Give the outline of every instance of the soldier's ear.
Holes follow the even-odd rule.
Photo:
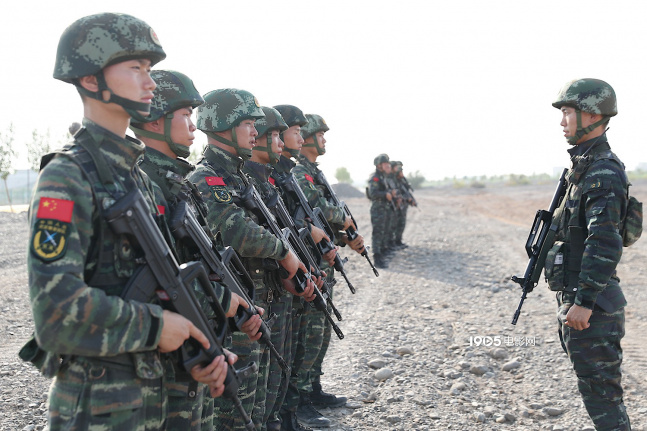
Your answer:
[[[87,90],[93,92],[97,92],[99,87],[97,77],[94,75],[90,75],[86,76],[80,77],[78,81],[81,86]]]

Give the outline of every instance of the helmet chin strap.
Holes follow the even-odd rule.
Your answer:
[[[269,163],[272,165],[277,165],[280,155],[272,151],[272,139],[271,134],[269,129],[266,133],[266,141],[267,145],[265,147],[257,146],[253,147],[253,151],[258,151],[267,152],[269,155]]]
[[[239,157],[246,161],[250,159],[252,154],[252,149],[242,148],[237,142],[237,136],[235,127],[231,129],[232,135],[232,141],[228,140],[221,136],[209,131],[204,131],[208,136],[222,143],[235,149]]]
[[[107,104],[112,103],[122,106],[135,122],[143,123],[148,121],[147,117],[150,110],[150,104],[141,102],[137,102],[117,95],[110,89],[108,87],[102,70],[96,74],[98,86],[98,91],[94,92],[88,90],[76,83],[77,90],[82,94],[86,96],[100,101]],[[103,95],[103,91],[108,91],[110,95],[109,100],[104,100]],[[147,112],[147,115],[143,115],[139,112]]]
[[[139,135],[166,142],[173,153],[179,157],[188,158],[190,154],[190,148],[184,145],[178,144],[172,141],[171,136],[172,119],[174,118],[174,113],[169,113],[165,115],[164,130],[164,135],[135,127],[131,124],[130,129],[134,132]]]
[[[577,145],[577,142],[585,135],[589,133],[601,125],[604,124],[607,119],[605,116],[600,120],[592,124],[585,128],[582,128],[582,115],[581,117],[582,112],[580,110],[576,110],[577,126],[575,135],[567,138],[567,142],[571,145]]]
[[[319,145],[316,133],[312,135],[313,139],[313,143],[308,143],[303,145],[303,147],[312,147],[316,148],[318,155],[322,155],[325,154],[325,148],[321,148]]]

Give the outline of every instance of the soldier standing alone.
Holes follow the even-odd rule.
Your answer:
[[[568,150],[573,164],[566,177],[567,189],[561,205],[553,217],[553,224],[558,228],[554,244],[546,257],[545,272],[550,289],[557,292],[559,329],[560,339],[577,375],[578,387],[587,410],[597,430],[631,430],[624,403],[621,382],[622,349],[619,342],[624,335],[624,308],[627,304],[616,274],[616,267],[621,258],[623,245],[623,226],[626,220],[628,197],[628,183],[623,164],[610,149],[605,132],[610,118],[617,114],[616,96],[612,87],[604,81],[593,79],[579,79],[567,83],[552,105],[562,111],[561,125],[568,143],[573,146]]]

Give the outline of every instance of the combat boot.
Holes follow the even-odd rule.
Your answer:
[[[335,408],[340,407],[346,404],[347,398],[342,396],[338,396],[324,392],[321,385],[319,381],[316,381],[312,383],[313,392],[309,395],[313,405],[317,407],[327,408]]]
[[[400,240],[399,240],[395,242],[395,245],[400,249],[404,249],[408,248],[408,245],[404,243]]]
[[[332,422],[315,409],[310,399],[309,394],[303,392],[300,396],[299,406],[298,406],[296,415],[298,420],[306,425],[315,427],[316,428],[328,428]]]
[[[281,411],[280,413],[281,421],[280,426],[280,430],[285,431],[312,431],[310,427],[302,426],[297,420],[295,412],[291,411]],[[269,431],[269,422],[268,424],[268,431]]]
[[[380,254],[374,254],[374,264],[377,268],[384,269],[388,268],[388,265],[384,255]]]

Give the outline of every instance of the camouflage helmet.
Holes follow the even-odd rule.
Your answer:
[[[55,61],[54,78],[68,82],[84,76],[94,75],[109,65],[132,59],[145,58],[149,59],[153,65],[164,59],[166,55],[153,29],[143,21],[130,15],[113,13],[102,13],[84,17],[71,24],[64,32],[60,38]]]
[[[150,122],[156,120],[179,109],[190,106],[194,109],[204,103],[203,99],[190,78],[184,74],[176,71],[158,70],[151,71],[151,76],[157,85],[151,105],[150,114],[147,118]]]
[[[380,154],[374,158],[374,165],[377,166],[383,163],[387,163],[390,161],[388,155],[384,153]]]
[[[297,107],[292,105],[277,105],[273,107],[281,114],[281,115],[289,127],[296,125],[303,126],[308,123],[308,121],[301,110]]]
[[[573,107],[576,111],[577,125],[576,133],[572,136],[567,137],[568,144],[576,145],[580,140],[584,136],[592,131],[596,128],[607,123],[610,117],[617,115],[617,102],[615,92],[609,84],[602,80],[587,78],[582,79],[578,79],[568,82],[560,91],[556,99],[552,104],[553,107],[560,109],[565,106]],[[582,127],[582,112],[593,114],[601,115],[602,119],[592,124],[585,128]]]
[[[304,140],[305,140],[311,136],[313,137],[313,143],[305,143],[302,147],[312,147],[316,148],[319,155],[325,154],[325,148],[320,147],[316,134],[316,133],[321,132],[325,132],[329,130],[329,128],[326,123],[324,119],[320,116],[315,114],[306,114],[306,118],[309,122],[301,128],[301,134]]]
[[[400,161],[390,161],[391,166],[394,167],[398,166],[401,167],[403,166],[403,163]]]
[[[604,81],[596,79],[586,78],[582,79],[578,79],[568,82],[561,90],[552,105],[558,109],[564,106],[569,106],[581,111],[594,114],[598,114],[609,117],[617,115],[617,102],[615,93],[612,87]]]
[[[103,72],[104,67],[125,61],[144,58],[150,60],[152,66],[164,59],[166,55],[153,29],[143,21],[130,15],[111,13],[102,13],[81,18],[70,25],[61,36],[57,51],[53,77],[76,85],[78,91],[85,96],[107,103],[115,103],[123,107],[128,114],[137,121],[144,121],[146,117],[139,112],[149,112],[150,105],[118,96],[108,89]],[[91,75],[97,76],[98,92],[89,91],[79,84],[78,78]],[[110,98],[106,101],[102,98],[105,90],[110,91]]]
[[[274,165],[278,162],[280,155],[272,151],[272,136],[271,131],[276,130],[282,132],[288,129],[288,126],[279,112],[279,111],[273,108],[272,107],[261,107],[266,117],[256,120],[255,127],[258,132],[258,136],[266,135],[266,146],[262,146],[258,145],[253,148],[253,151],[261,151],[269,153],[270,163]]]
[[[238,144],[235,129],[242,121],[250,119],[259,119],[264,117],[265,115],[254,95],[244,90],[230,88],[226,89],[221,89],[212,91],[204,95],[205,103],[198,108],[197,117],[197,128],[212,138],[236,149],[239,156],[245,159],[251,158],[251,149],[241,148]],[[230,141],[212,132],[222,132],[228,130],[232,130],[232,140]]]
[[[157,70],[151,72],[151,76],[157,85],[154,91],[154,97],[152,101],[150,113],[145,122],[151,122],[159,119],[165,116],[164,129],[164,134],[160,134],[144,129],[138,124],[131,124],[130,129],[134,131],[137,135],[167,142],[170,148],[177,156],[187,158],[190,154],[190,150],[188,146],[175,143],[171,138],[171,129],[174,112],[179,109],[188,107],[195,108],[202,104],[204,101],[189,77],[177,71]]]
[[[306,114],[307,124],[302,126],[301,133],[304,139],[306,139],[311,136],[321,131],[325,132],[329,130],[329,128],[326,123],[324,119],[320,116],[315,114]]]

